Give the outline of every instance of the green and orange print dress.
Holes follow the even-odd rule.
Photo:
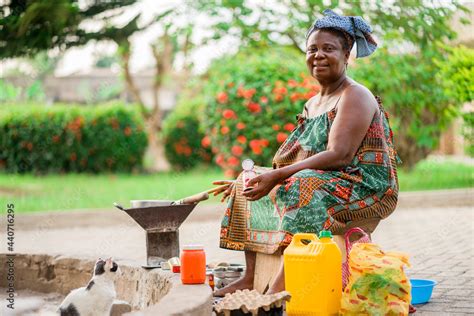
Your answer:
[[[274,188],[268,195],[256,201],[247,201],[242,195],[242,174],[238,178],[229,199],[226,211],[221,225],[220,240],[220,247],[235,250],[246,250],[267,253],[273,253],[290,243],[293,234],[302,232],[318,234],[321,229],[339,232],[352,222],[367,219],[383,219],[392,213],[396,206],[398,194],[398,183],[396,167],[397,157],[393,144],[393,138],[387,115],[383,109],[379,98],[377,98],[380,110],[375,114],[368,131],[350,165],[344,169],[333,171],[307,169],[299,171]],[[273,168],[281,168],[326,150],[330,130],[337,113],[337,107],[318,116],[308,118],[298,115],[298,125],[281,146],[273,158]],[[271,170],[270,168],[255,167],[258,174]]]

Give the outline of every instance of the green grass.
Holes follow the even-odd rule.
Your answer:
[[[0,205],[14,202],[16,213],[49,210],[60,210],[94,208],[112,208],[112,202],[118,202],[125,206],[129,206],[129,200],[136,199],[176,199],[203,191],[214,186],[210,183],[217,179],[224,179],[223,174],[220,170],[199,168],[199,169],[184,173],[173,172],[149,175],[142,174],[94,175],[80,174],[50,175],[41,177],[30,175],[16,175],[0,174]],[[419,163],[413,171],[409,173],[399,170],[400,191],[431,190],[470,187],[474,187],[474,168],[473,164],[462,163],[449,160],[432,158]],[[218,198],[212,197],[208,202],[217,202]]]
[[[128,208],[130,200],[151,199],[177,199],[215,187],[212,183],[213,180],[224,179],[222,171],[215,169],[202,169],[184,173],[177,172],[154,174],[119,174],[101,175],[79,174],[51,175],[41,177],[30,175],[16,175],[0,174],[0,206],[9,203],[14,203],[16,213],[49,210],[59,210],[93,208],[111,208],[113,202],[117,202]],[[217,197],[211,197],[210,202],[218,201]]]
[[[455,160],[442,158],[431,158],[420,162],[416,166],[413,171],[409,172],[409,173],[403,170],[398,171],[400,191],[406,191],[431,190],[461,188],[474,187],[474,164],[471,162],[460,162]]]

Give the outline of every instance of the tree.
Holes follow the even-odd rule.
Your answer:
[[[55,48],[65,49],[75,46],[83,45],[92,40],[102,40],[107,38],[108,34],[120,32],[123,28],[114,26],[110,23],[111,19],[123,13],[123,9],[135,3],[137,0],[120,0],[98,1],[91,2],[88,6],[80,6],[78,0],[58,0],[54,1],[40,0],[12,0],[0,6],[0,58],[13,58],[23,56],[31,56],[43,51]],[[88,31],[80,26],[85,22],[93,22],[103,26],[99,31]]]
[[[384,93],[404,95],[399,99],[386,103],[388,111],[393,114],[394,121],[399,122],[395,140],[405,167],[410,168],[418,161],[424,158],[435,146],[440,132],[453,116],[451,100],[443,91],[443,84],[435,78],[438,68],[432,60],[445,57],[444,53],[437,48],[438,43],[455,39],[456,33],[450,26],[450,21],[455,10],[469,11],[456,0],[445,2],[428,2],[421,0],[387,1],[378,0],[372,1],[367,0],[354,2],[348,1],[331,0],[329,5],[324,0],[284,0],[274,3],[239,0],[200,0],[189,2],[192,6],[211,15],[213,35],[208,40],[218,40],[226,35],[239,39],[244,46],[265,47],[271,48],[275,45],[290,44],[302,52],[305,52],[305,35],[307,30],[325,8],[332,8],[342,14],[362,16],[374,26],[374,31],[383,46],[387,45],[391,50],[381,50],[372,57],[370,64],[362,62],[364,69],[359,74],[380,74],[388,80],[384,83],[376,76],[360,78],[368,85],[375,88],[374,93],[379,94],[386,100]],[[392,67],[384,69],[372,59],[377,57],[382,63],[385,56],[400,65],[409,60],[416,69],[412,69],[407,73],[401,73],[400,68]],[[395,86],[401,86],[404,90],[396,90],[390,86],[397,79]],[[410,53],[405,53],[397,47],[405,47],[410,49]],[[405,96],[418,96],[418,99],[408,97],[411,103],[401,103],[408,100]],[[417,78],[408,77],[408,73],[421,76]],[[424,94],[417,91],[421,84]],[[410,126],[409,133],[405,126]],[[399,58],[395,54],[405,56]],[[470,21],[462,20],[464,24]]]
[[[183,26],[178,27],[172,23],[172,18],[183,12],[168,10],[140,26],[140,12],[123,26],[117,26],[112,22],[113,18],[121,15],[125,9],[138,1],[134,0],[121,0],[95,1],[85,7],[79,5],[79,0],[61,0],[53,1],[39,0],[35,1],[19,0],[1,6],[0,39],[0,58],[9,58],[32,55],[45,50],[56,48],[63,50],[72,47],[86,44],[90,41],[110,40],[117,44],[127,88],[131,93],[139,107],[147,127],[149,142],[149,151],[154,158],[164,157],[162,140],[158,135],[161,129],[163,115],[159,103],[159,91],[163,84],[171,75],[174,59],[178,51],[181,51],[186,61],[191,47],[191,36],[192,26],[189,22]],[[154,83],[154,97],[151,111],[146,108],[139,91],[133,79],[130,69],[130,57],[133,49],[130,40],[132,35],[145,29],[158,22],[164,21],[165,17],[169,18],[163,23],[164,33],[153,46],[156,73]],[[99,30],[89,31],[81,27],[85,22],[92,22],[101,26]],[[154,163],[153,170],[168,169],[167,162],[162,160]],[[184,70],[188,72],[190,64],[185,62]]]

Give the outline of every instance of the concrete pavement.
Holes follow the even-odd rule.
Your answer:
[[[409,253],[412,266],[407,272],[411,278],[429,278],[438,281],[431,302],[423,306],[418,306],[418,315],[455,315],[474,314],[474,224],[474,189],[465,190],[448,190],[435,192],[402,194],[398,208],[390,217],[382,222],[373,235],[373,240],[388,251],[395,250]],[[145,233],[128,215],[112,208],[104,211],[83,211],[59,212],[25,215],[17,215],[15,224],[16,253],[44,253],[92,259],[102,256],[112,256],[119,262],[145,263]],[[224,211],[225,205],[199,204],[180,229],[180,244],[199,243],[205,246],[208,262],[217,261],[243,262],[243,253],[218,249],[220,219]],[[5,243],[0,250],[6,252]],[[2,230],[6,227],[2,218]]]

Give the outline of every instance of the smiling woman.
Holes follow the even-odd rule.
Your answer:
[[[321,89],[319,94],[309,99],[297,121],[297,126],[278,150],[273,159],[273,169],[256,167],[257,176],[247,183],[254,189],[242,192],[242,175],[228,187],[225,195],[230,195],[228,206],[222,223],[220,244],[222,248],[245,251],[247,266],[246,274],[243,278],[216,292],[218,296],[240,289],[252,287],[256,251],[271,254],[286,248],[295,233],[318,233],[322,230],[331,230],[334,235],[342,234],[351,227],[360,226],[370,234],[381,220],[394,212],[398,195],[398,182],[396,168],[396,153],[388,120],[379,100],[365,87],[346,76],[347,63],[353,44],[357,43],[357,57],[369,56],[376,48],[376,44],[370,35],[371,28],[362,18],[341,16],[327,9],[324,17],[316,21],[307,34],[306,64],[311,75],[319,82]],[[284,290],[283,266],[267,294]]]

